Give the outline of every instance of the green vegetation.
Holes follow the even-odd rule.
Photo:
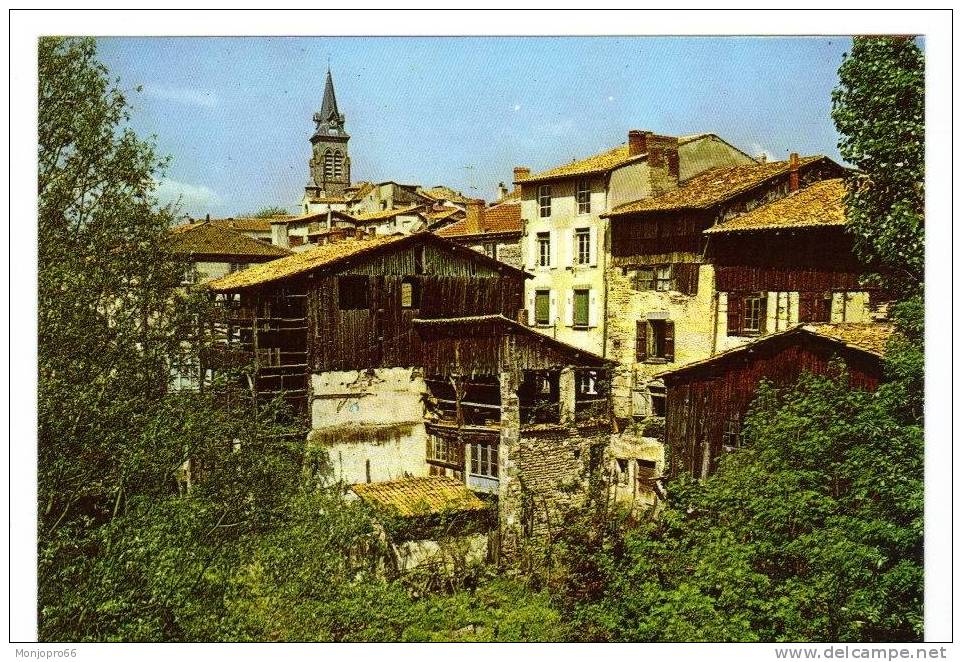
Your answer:
[[[467,566],[444,583],[419,573],[393,575],[385,531],[359,503],[340,500],[336,489],[319,489],[304,472],[303,446],[283,424],[279,405],[254,410],[243,400],[223,398],[225,382],[198,392],[168,392],[169,372],[207,311],[204,302],[176,292],[184,265],[165,252],[164,238],[175,210],[159,207],[152,193],[166,162],[126,127],[127,105],[96,58],[92,39],[44,38],[40,43],[39,233],[58,240],[40,242],[39,324],[38,609],[41,641],[164,640],[444,641],[913,640],[922,636],[922,360],[921,57],[911,40],[859,39],[841,70],[834,115],[843,136],[843,155],[861,168],[848,202],[862,254],[883,278],[912,286],[894,311],[900,330],[888,353],[888,381],[874,394],[849,389],[842,368],[835,377],[806,377],[781,393],[764,385],[747,423],[747,448],[724,459],[719,471],[706,481],[670,484],[671,504],[656,521],[634,522],[613,512],[601,496],[571,516],[550,550],[527,558],[550,559],[550,569]],[[187,457],[203,459],[207,477],[186,496],[178,494],[178,476]]]

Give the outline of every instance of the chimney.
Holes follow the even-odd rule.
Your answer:
[[[504,199],[508,194],[508,190],[504,183],[505,182],[499,182],[498,187],[498,200],[500,201]]]
[[[633,129],[628,131],[628,152],[629,156],[639,155],[648,151],[648,137],[652,135],[652,132]]]
[[[757,160],[759,163],[763,164],[767,163],[767,157],[766,153],[763,152],[758,155]]]
[[[465,234],[480,234],[482,231],[482,218],[484,207],[484,200],[470,200],[466,206]]]
[[[518,166],[513,168],[514,191],[517,192],[520,188],[520,181],[526,179],[530,176],[530,169],[522,166]]]
[[[645,142],[648,153],[648,169],[650,174],[651,192],[653,196],[678,187],[679,171],[678,138],[674,137],[656,135],[649,132],[645,136]]]
[[[799,154],[794,152],[790,154],[789,161],[789,192],[792,193],[798,191],[800,186],[799,167]]]
[[[271,222],[271,243],[282,248],[290,248],[287,223],[284,221]]]

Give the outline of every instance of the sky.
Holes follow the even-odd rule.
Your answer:
[[[131,125],[141,136],[154,135],[160,152],[173,158],[158,193],[163,202],[179,200],[183,212],[193,216],[238,216],[276,205],[295,211],[307,181],[313,113],[320,108],[329,61],[340,111],[346,115],[353,179],[450,186],[470,196],[494,200],[499,182],[510,183],[513,166],[526,166],[536,172],[624,144],[629,128],[671,135],[712,132],[751,155],[783,160],[791,152],[826,155],[840,161],[830,110],[839,65],[852,40],[846,37],[317,37],[123,38],[99,38],[99,56],[127,92],[133,111]]]

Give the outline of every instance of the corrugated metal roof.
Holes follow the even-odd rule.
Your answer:
[[[657,196],[622,205],[601,216],[617,217],[646,212],[673,211],[688,209],[706,209],[760,185],[770,179],[788,173],[790,168],[789,161],[779,161],[759,164],[749,164],[732,167],[711,169],[690,179],[682,185]],[[799,163],[800,168],[828,157],[816,155],[800,158]]]
[[[458,479],[448,477],[433,476],[429,477],[415,477],[385,482],[358,484],[351,488],[362,500],[377,508],[388,510],[405,517],[457,512],[484,510],[489,507]]]
[[[757,231],[774,229],[834,226],[843,226],[846,221],[844,204],[845,186],[843,179],[830,179],[816,182],[776,201],[761,206],[751,211],[705,230],[705,234]]]

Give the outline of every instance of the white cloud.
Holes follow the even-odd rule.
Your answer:
[[[614,97],[612,96],[608,96],[607,99],[609,102],[614,100]]]
[[[776,160],[772,151],[764,147],[760,144],[756,142],[751,144],[750,151],[750,155],[756,158],[764,156],[766,161],[770,162]]]
[[[513,104],[512,110],[516,112],[520,110],[521,107],[520,104],[515,104],[514,106]]]
[[[157,85],[145,84],[143,90],[144,94],[154,98],[171,101],[188,105],[209,108],[216,106],[219,101],[217,97],[213,92],[198,89],[186,88],[176,88]]]
[[[206,186],[189,184],[170,179],[162,179],[157,184],[156,194],[160,203],[164,205],[173,203],[178,205],[185,212],[196,214],[200,210],[204,210],[222,203],[221,197],[214,191]]]

